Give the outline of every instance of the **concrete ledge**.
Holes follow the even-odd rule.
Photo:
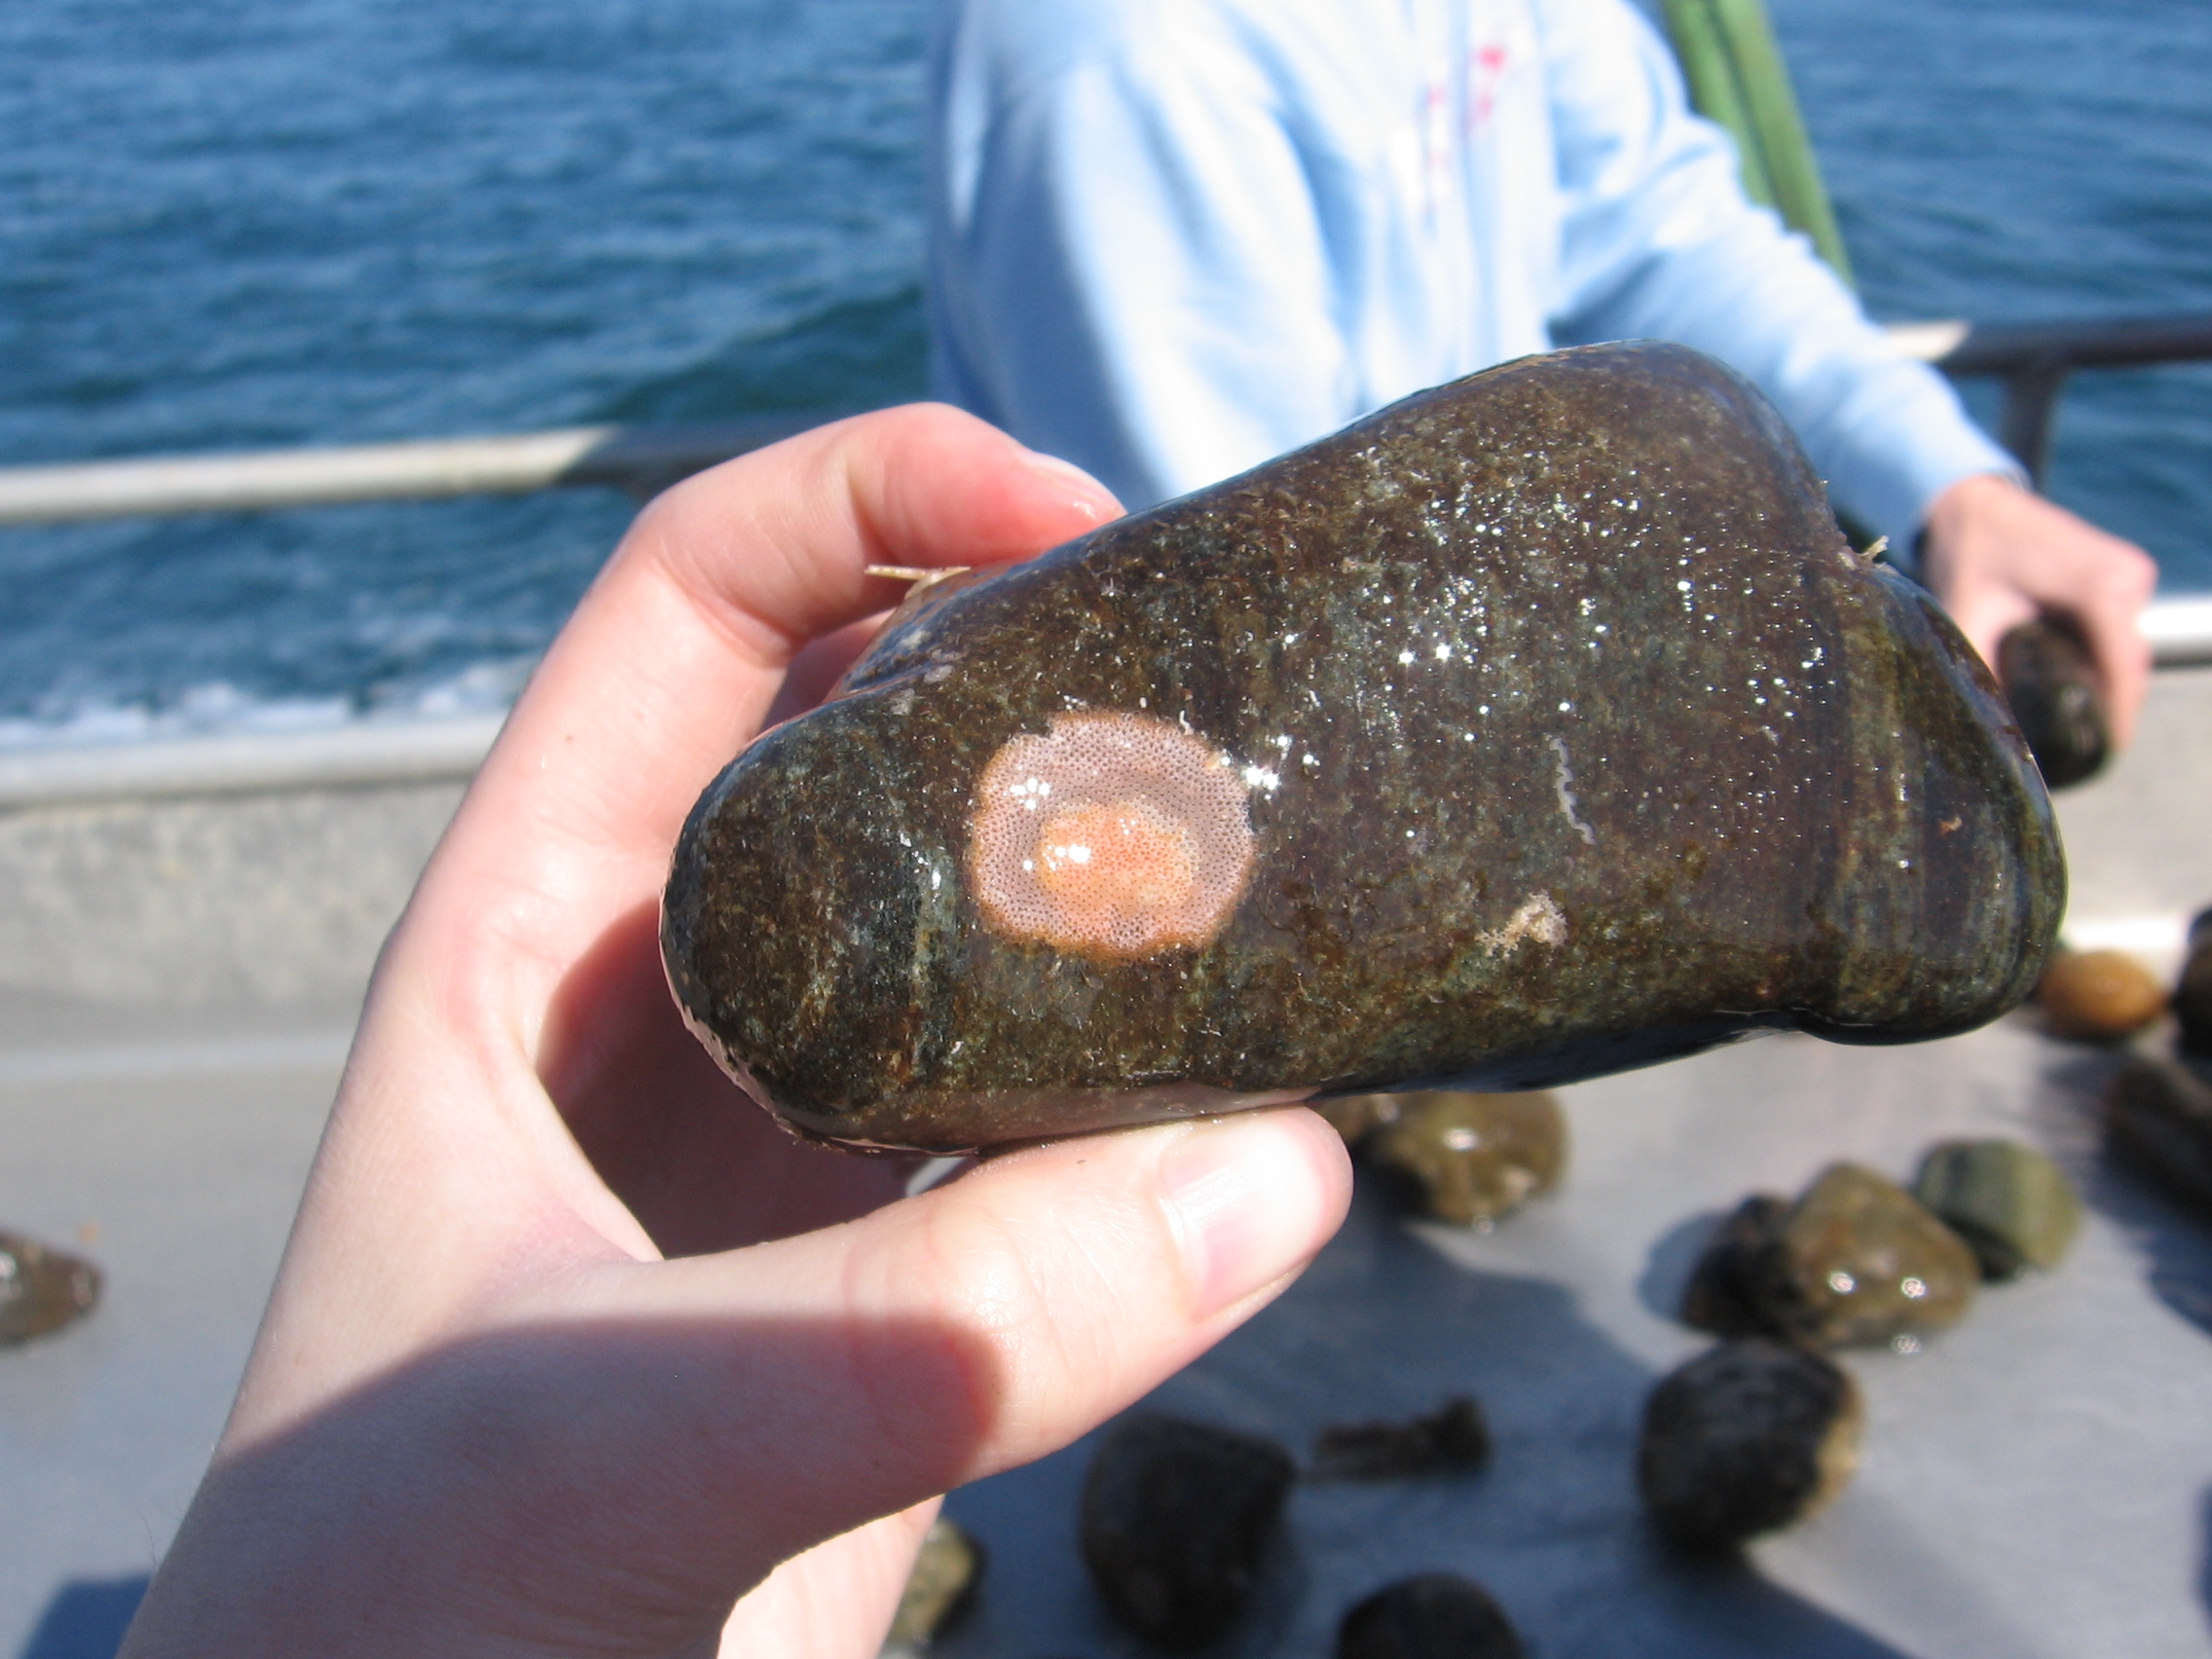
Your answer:
[[[504,713],[434,720],[366,721],[323,729],[276,733],[217,734],[153,741],[0,750],[0,811],[95,801],[135,800],[441,781],[463,781],[472,776],[503,724]]]

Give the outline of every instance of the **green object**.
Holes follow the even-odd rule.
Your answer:
[[[1730,132],[1739,150],[1744,186],[1752,200],[1777,210],[1790,227],[1809,237],[1820,255],[1847,283],[1853,280],[1849,260],[1784,62],[1760,0],[1664,0],[1665,21],[1698,111]]]
[[[1980,1262],[1984,1278],[2009,1278],[2026,1268],[2051,1270],[2062,1259],[2079,1230],[2082,1206],[2065,1175],[2051,1160],[2034,1148],[2009,1140],[1941,1142],[1926,1154],[1913,1189],[1922,1203],[1967,1241]]]

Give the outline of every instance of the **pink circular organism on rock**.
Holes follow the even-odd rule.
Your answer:
[[[1176,725],[1143,714],[1087,713],[1057,716],[1045,735],[1016,735],[985,766],[971,818],[967,866],[972,891],[990,929],[1009,939],[1043,941],[1064,952],[1109,961],[1137,960],[1172,948],[1203,945],[1220,933],[1244,892],[1255,855],[1243,782],[1232,757]]]

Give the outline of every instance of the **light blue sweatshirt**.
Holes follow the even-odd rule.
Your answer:
[[[1729,139],[1690,112],[1672,54],[1626,0],[946,0],[934,64],[930,282],[938,394],[1090,471],[1135,509],[1234,474],[1405,395],[1513,357],[1574,343],[1653,336],[1687,343],[1730,362],[1767,391],[1794,426],[1836,501],[1908,556],[1931,502],[1960,477],[2019,469],[1970,422],[1939,374],[1898,355],[1805,241],[1742,195]]]

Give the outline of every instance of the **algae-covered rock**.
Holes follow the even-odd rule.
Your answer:
[[[662,935],[671,981],[694,1027],[744,1085],[805,1133],[848,1143],[945,1151],[1309,1096],[1413,1088],[1531,1088],[1644,1064],[1760,1028],[1796,1027],[1847,1042],[1909,1042],[1981,1024],[2026,995],[2061,911],[2064,874],[2046,797],[1994,681],[1924,593],[1852,553],[1780,418],[1731,371],[1686,349],[1642,343],[1531,357],[1407,400],[1317,444],[1005,571],[940,583],[905,608],[824,706],[760,737],[707,791],[684,829],[666,894]]]

